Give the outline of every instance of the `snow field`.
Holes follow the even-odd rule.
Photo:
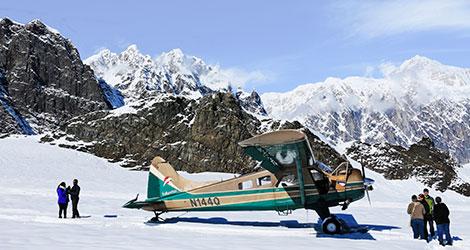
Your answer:
[[[370,225],[371,229],[367,234],[358,233],[336,236],[328,236],[316,231],[312,226],[319,218],[311,211],[297,210],[287,217],[279,217],[276,212],[234,212],[218,213],[214,212],[170,213],[164,217],[180,217],[175,223],[161,224],[145,224],[154,214],[145,211],[124,209],[120,206],[140,193],[140,199],[144,199],[146,193],[147,173],[127,170],[92,155],[50,145],[38,143],[39,136],[13,136],[0,141],[0,249],[178,249],[314,249],[342,248],[358,249],[441,249],[436,240],[429,244],[412,239],[406,207],[412,194],[419,192],[425,187],[413,180],[390,181],[371,171],[367,171],[367,176],[376,180],[374,191],[370,192],[372,207],[365,198],[352,204],[348,210],[342,212],[339,207],[333,209],[333,213],[352,214],[358,223]],[[431,190],[433,196],[441,196],[451,211],[451,232],[455,238],[453,249],[470,249],[470,226],[468,220],[470,213],[470,199],[452,192],[441,193]],[[82,189],[79,209],[82,215],[90,215],[90,218],[76,219],[58,219],[57,199],[55,190],[59,182],[64,181],[69,185],[73,178],[77,178]],[[214,173],[182,174],[186,177],[198,180],[217,180],[229,178],[234,174]],[[103,218],[104,214],[117,214],[118,218]],[[224,217],[227,221],[221,224],[217,218]],[[71,213],[71,203],[68,210],[69,217]]]

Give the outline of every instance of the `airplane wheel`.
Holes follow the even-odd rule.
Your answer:
[[[341,223],[334,217],[329,217],[325,219],[322,224],[322,229],[324,233],[329,234],[339,234],[341,231]]]

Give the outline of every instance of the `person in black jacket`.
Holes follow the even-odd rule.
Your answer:
[[[424,216],[425,219],[429,217],[430,215],[430,208],[428,203],[426,202],[424,194],[419,194],[418,199],[418,200],[424,207],[426,212]],[[424,240],[425,238],[427,242],[431,241],[429,239],[429,234],[427,228],[427,223],[424,223]]]
[[[78,210],[78,204],[79,200],[80,188],[78,185],[78,180],[76,179],[73,180],[73,185],[69,192],[72,202],[72,218],[80,218],[80,216]]]
[[[436,200],[436,204],[434,205],[434,209],[433,216],[435,221],[437,225],[437,230],[438,238],[440,245],[452,245],[452,238],[450,234],[449,226],[450,222],[449,217],[449,212],[448,208],[445,203],[440,202],[443,200],[439,197],[436,197],[435,202]],[[443,237],[444,233],[446,237],[446,241],[444,241]]]

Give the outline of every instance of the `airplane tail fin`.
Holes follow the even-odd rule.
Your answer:
[[[147,196],[148,199],[153,198],[157,198],[165,196],[173,193],[180,192],[184,189],[183,188],[178,181],[181,177],[179,175],[170,164],[166,162],[163,158],[159,157],[155,157],[152,161],[149,171],[148,179]]]
[[[161,157],[155,157],[152,161],[149,172],[147,192],[147,198],[157,198],[179,192],[183,192],[187,191],[206,185],[213,183],[213,181],[206,181],[202,182],[194,181],[187,179],[177,173],[172,166]]]

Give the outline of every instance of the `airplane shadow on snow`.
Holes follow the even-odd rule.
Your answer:
[[[301,223],[296,220],[284,220],[277,222],[246,221],[231,221],[221,217],[204,218],[194,217],[181,217],[169,218],[165,220],[164,224],[180,223],[178,222],[207,224],[226,225],[246,226],[255,227],[275,227],[298,228],[313,228],[316,232],[316,238],[338,238],[364,240],[376,240],[368,231],[382,231],[387,230],[400,229],[400,227],[395,226],[363,224],[358,224],[352,215],[348,214],[336,214],[336,216],[346,222],[353,232],[336,235],[329,235],[322,232],[321,225],[321,220],[317,221],[317,223]],[[160,222],[149,222],[145,223],[152,226],[160,224]],[[366,229],[361,232],[359,231],[353,231],[356,229]]]

